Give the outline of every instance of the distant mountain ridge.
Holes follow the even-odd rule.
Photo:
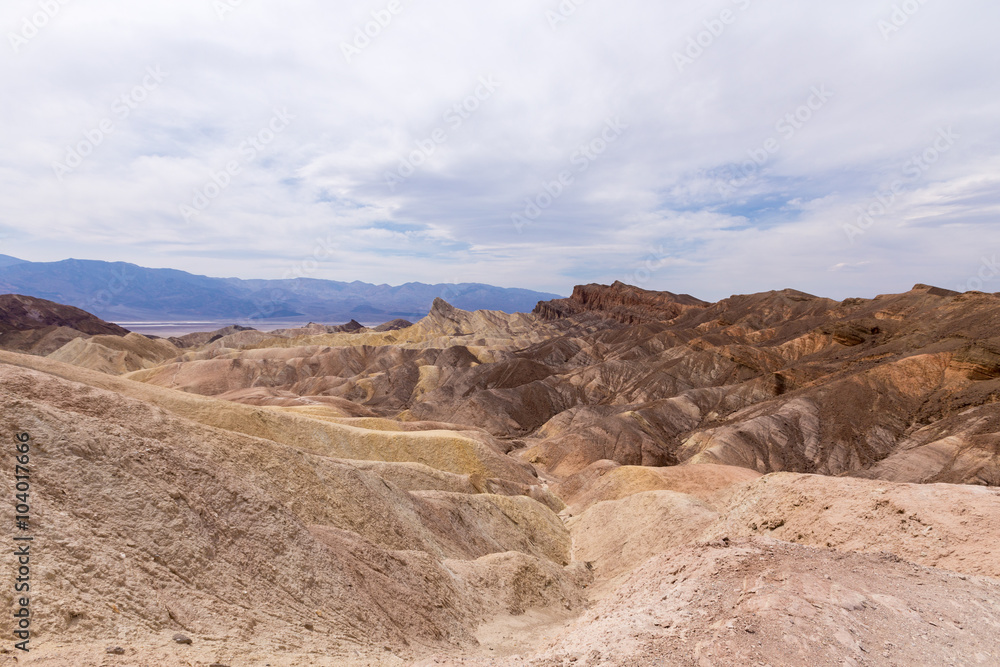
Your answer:
[[[341,322],[356,319],[381,322],[399,318],[419,319],[428,313],[435,298],[443,298],[463,310],[498,310],[506,312],[530,312],[538,302],[560,297],[554,294],[474,283],[430,285],[414,282],[396,286],[302,278],[286,280],[249,280],[207,277],[172,269],[151,269],[128,263],[70,259],[57,262],[30,262],[0,255],[0,291],[27,295],[81,308],[109,321],[202,319],[247,322],[301,318],[323,322]]]
[[[26,262],[17,258],[6,255],[0,254],[0,267],[4,267],[22,263]]]

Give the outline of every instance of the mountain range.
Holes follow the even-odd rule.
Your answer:
[[[252,322],[271,320],[307,319],[325,322],[341,322],[353,319],[374,324],[397,318],[419,319],[428,313],[435,298],[443,298],[460,308],[471,310],[497,310],[511,313],[531,311],[539,301],[559,298],[554,294],[474,283],[432,285],[415,282],[397,286],[303,278],[279,280],[249,280],[208,277],[171,269],[151,269],[128,263],[71,259],[55,262],[31,262],[0,254],[0,291],[35,297],[81,308],[109,321],[202,320]]]

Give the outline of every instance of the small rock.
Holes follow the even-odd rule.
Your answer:
[[[306,623],[305,622],[304,627],[306,630],[313,631],[315,626],[311,623]]]
[[[115,646],[106,648],[106,653],[116,655],[125,655],[125,649],[119,646]]]
[[[228,667],[230,666],[222,663],[212,663],[208,666],[211,667]]]
[[[173,637],[173,641],[179,644],[192,645],[192,639],[182,634],[177,633]]]

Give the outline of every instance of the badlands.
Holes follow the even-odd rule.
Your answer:
[[[598,665],[1000,665],[1000,295],[916,286],[906,293],[837,302],[792,290],[737,296],[716,303],[619,284],[578,286],[570,298],[540,303],[532,314],[461,311],[438,299],[425,319],[378,327],[312,325],[267,333],[240,327],[170,339],[142,337],[72,308],[29,297],[0,296],[0,418],[6,450],[0,493],[13,501],[15,436],[28,433],[31,446],[31,651],[15,649],[15,619],[7,612],[0,665],[271,665],[501,665],[594,667]],[[3,550],[3,609],[15,610],[13,527]]]

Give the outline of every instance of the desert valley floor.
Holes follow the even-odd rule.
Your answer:
[[[373,328],[316,326],[267,332],[239,328],[153,340],[71,308],[27,297],[0,296],[0,419],[12,470],[14,434],[29,433],[32,445],[32,651],[16,651],[7,614],[0,665],[273,665],[501,665],[593,667],[599,665],[1000,665],[1000,295],[917,286],[907,293],[838,302],[790,290],[732,297],[717,303],[617,284],[580,286],[571,298],[540,303],[533,313],[464,312],[439,300],[425,319]],[[3,471],[0,494],[15,497],[13,473]],[[15,572],[14,550],[5,547],[1,568]],[[5,609],[15,608],[13,585],[3,586]]]

